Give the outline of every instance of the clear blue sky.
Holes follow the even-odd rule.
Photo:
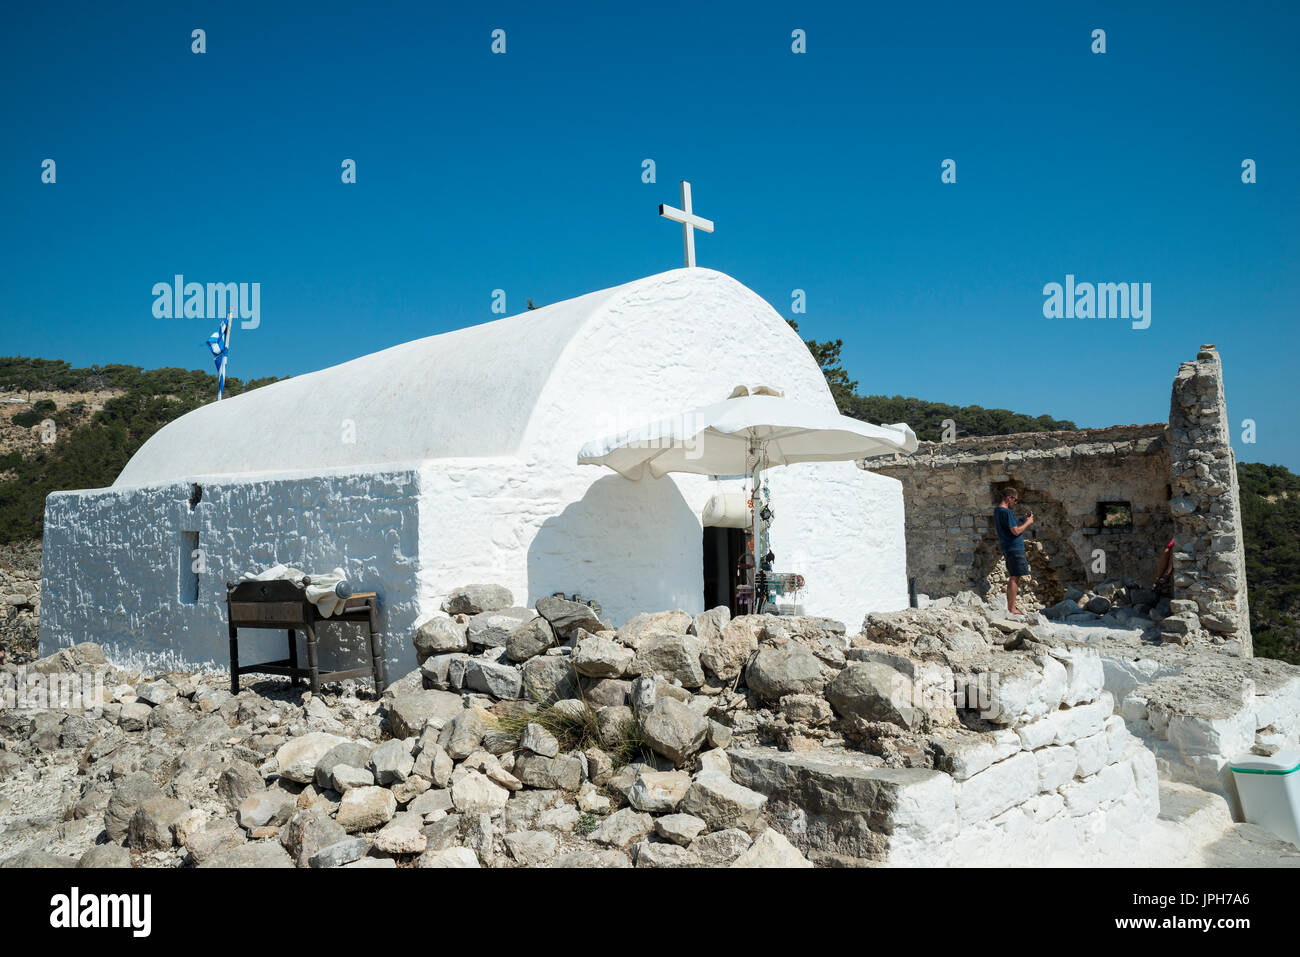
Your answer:
[[[677,204],[679,178],[692,181],[697,211],[718,225],[696,242],[700,263],[732,274],[790,316],[791,289],[807,290],[806,336],[845,339],[845,362],[863,390],[1070,418],[1083,426],[1164,420],[1176,365],[1213,341],[1224,355],[1231,418],[1257,420],[1258,443],[1237,446],[1240,459],[1300,466],[1300,403],[1296,403],[1300,169],[1300,6],[1292,3],[925,3],[546,4],[29,4],[7,10],[0,45],[5,95],[0,103],[0,354],[210,369],[202,345],[212,321],[153,318],[151,286],[182,272],[189,280],[261,282],[261,328],[234,334],[231,375],[298,374],[413,338],[491,319],[491,290],[506,289],[510,313],[680,266],[680,228],[656,217],[657,203]],[[1152,283],[1152,327],[1139,331],[1120,320],[1044,319],[1042,286],[1070,273],[1082,280]],[[357,184],[340,183],[342,159],[357,160]],[[1257,160],[1258,184],[1241,183],[1242,159]],[[506,29],[507,54],[490,53],[492,29]],[[939,182],[944,158],[957,160],[957,184]],[[1107,53],[1090,53],[1092,29],[1106,29]],[[191,54],[192,29],[206,30],[207,53]],[[807,31],[807,54],[790,52],[793,29]],[[57,183],[41,184],[43,159],[57,161]],[[642,159],[656,160],[658,182],[641,182]]]

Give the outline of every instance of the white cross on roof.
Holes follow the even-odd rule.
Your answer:
[[[696,266],[693,231],[696,227],[711,234],[715,228],[713,222],[696,215],[692,212],[691,184],[681,180],[682,209],[677,209],[660,203],[659,212],[661,217],[682,223],[685,252],[685,263],[688,268]]]

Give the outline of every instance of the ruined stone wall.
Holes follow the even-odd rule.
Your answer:
[[[1244,656],[1252,652],[1238,481],[1225,400],[1221,360],[1214,345],[1202,345],[1196,360],[1182,363],[1173,386],[1170,414],[1171,483],[1174,496],[1170,504],[1176,530],[1175,597],[1196,601],[1201,625],[1210,631],[1240,640]]]
[[[871,470],[900,480],[904,488],[909,577],[916,577],[918,590],[932,595],[951,594],[967,589],[981,590],[1002,560],[991,521],[1002,488],[1014,484],[1021,492],[1018,515],[1033,509],[1037,523],[1027,533],[1034,586],[1046,604],[1059,599],[1058,590],[1118,577],[1149,585],[1154,577],[1161,548],[1174,535],[1168,500],[1170,461],[1165,426],[1158,424],[1103,429],[967,438],[948,443],[923,443],[914,455],[870,460]],[[1127,503],[1132,522],[1121,526],[1106,527],[1102,503]]]

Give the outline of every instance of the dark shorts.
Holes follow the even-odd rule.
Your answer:
[[[1022,551],[1004,553],[1004,558],[1009,576],[1015,577],[1028,575],[1030,570],[1025,553]]]

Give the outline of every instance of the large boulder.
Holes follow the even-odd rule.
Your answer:
[[[364,769],[369,767],[374,746],[362,742],[346,741],[332,747],[317,763],[314,774],[316,786],[321,789],[332,789],[343,793],[347,788],[339,786],[334,777],[335,768],[341,766],[357,769]]]
[[[652,749],[670,760],[679,767],[703,746],[709,730],[709,719],[691,709],[688,705],[669,697],[663,697],[658,700],[643,721],[643,732],[645,739]]]
[[[716,867],[728,866],[742,855],[753,843],[747,831],[733,827],[701,835],[690,844],[690,850],[699,857],[705,866]]]
[[[511,661],[522,662],[543,653],[549,648],[556,644],[556,636],[552,627],[546,619],[537,616],[519,626],[510,636],[506,644],[506,653]]]
[[[687,635],[651,635],[641,640],[632,663],[627,670],[627,674],[648,676],[661,675],[670,680],[679,681],[684,688],[697,688],[704,684],[705,676],[700,660],[699,640]]]
[[[418,735],[428,720],[444,725],[464,710],[464,702],[460,695],[454,692],[435,690],[422,690],[401,695],[386,702],[385,708],[393,735],[402,738]]]
[[[132,868],[131,854],[125,846],[110,843],[92,847],[79,859],[76,866],[80,868],[100,869],[109,868]]]
[[[680,803],[679,808],[682,812],[702,818],[711,830],[721,830],[729,828],[749,829],[756,823],[767,798],[763,795],[735,782],[718,771],[704,771],[699,773]]]
[[[692,617],[686,612],[679,610],[654,613],[641,613],[634,617],[618,630],[618,640],[632,649],[638,649],[642,641],[647,638],[660,635],[685,635],[692,624]]]
[[[217,744],[230,737],[231,731],[224,718],[217,714],[210,714],[194,722],[184,733],[179,741],[184,748],[201,748]]]
[[[295,810],[295,799],[292,794],[277,787],[252,794],[241,802],[237,809],[238,823],[248,831],[267,825],[277,826],[286,822]]]
[[[836,712],[843,717],[856,717],[868,721],[889,722],[909,729],[916,728],[921,722],[923,715],[914,705],[914,691],[912,681],[900,671],[881,661],[852,662],[839,673],[826,689],[825,695]]]
[[[487,729],[482,716],[476,708],[464,709],[455,719],[443,727],[436,742],[453,760],[462,761],[480,747]]]
[[[138,806],[148,799],[162,797],[162,792],[149,775],[141,770],[129,774],[121,779],[109,800],[105,813],[105,830],[112,841],[120,841],[125,838],[131,818]],[[263,784],[258,775],[258,788]]]
[[[734,868],[813,868],[812,863],[807,860],[802,853],[783,836],[772,828],[767,828],[742,855],[730,865]]]
[[[594,610],[585,604],[551,596],[538,599],[536,606],[537,612],[550,623],[557,635],[566,640],[580,628],[592,632],[599,631],[604,627]]]
[[[492,781],[485,775],[477,771],[468,771],[452,788],[452,799],[457,811],[465,815],[492,814],[503,810],[510,795],[508,790]]]
[[[127,847],[140,850],[158,850],[172,847],[176,839],[171,825],[189,809],[183,802],[170,798],[159,796],[147,799],[137,806],[129,822],[126,838]]]
[[[558,842],[554,835],[544,831],[520,831],[504,834],[503,840],[512,858],[519,863],[525,865],[535,865],[546,861],[554,856],[558,848]]]
[[[404,813],[398,815],[376,834],[374,845],[380,852],[392,855],[422,854],[427,849],[427,839],[422,830],[422,820],[419,814]]]
[[[703,630],[707,633],[698,635],[701,643],[700,658],[703,667],[720,682],[729,683],[735,679],[758,648],[758,634],[761,616],[742,616],[730,620],[719,626],[717,635],[709,634],[712,629],[706,626]]]
[[[481,866],[473,850],[465,847],[456,846],[437,850],[430,848],[418,859],[418,867],[423,868],[477,868]]]
[[[803,644],[792,641],[778,647],[767,646],[761,649],[746,669],[745,678],[747,686],[765,700],[777,702],[783,695],[817,693],[825,684],[821,661]]]
[[[584,698],[591,707],[598,710],[606,706],[625,705],[628,699],[631,683],[625,680],[610,678],[603,678],[584,682]]]
[[[519,748],[549,758],[555,758],[559,753],[559,743],[555,735],[538,723],[531,722],[526,725],[525,730],[519,741]]]
[[[1042,614],[1049,619],[1064,619],[1070,616],[1079,614],[1083,609],[1074,601],[1070,599],[1065,599],[1043,610]]]
[[[347,738],[325,732],[310,732],[295,738],[291,738],[276,751],[276,758],[280,776],[290,781],[305,784],[313,781],[317,764],[332,748],[339,744],[346,742]]]
[[[609,815],[591,835],[591,840],[598,843],[620,848],[626,848],[646,837],[654,828],[654,820],[650,814],[626,808]]]
[[[638,811],[663,814],[674,812],[689,789],[692,782],[689,774],[683,771],[667,771],[663,772],[642,770],[627,793],[628,803]]]
[[[924,846],[950,841],[958,828],[953,776],[943,771],[917,768],[872,767],[857,752],[808,754],[781,752],[771,748],[732,749],[729,753],[734,781],[769,797],[764,811],[773,821],[798,822],[799,828],[788,833],[816,862],[821,855],[842,863],[895,860],[925,860]],[[1023,767],[1015,769],[1015,779],[1036,790],[1039,781],[1030,762],[1027,776]]]
[[[441,606],[442,611],[450,615],[475,615],[508,607],[513,604],[513,596],[509,589],[499,585],[487,584],[474,584],[453,589]]]
[[[198,866],[206,868],[253,868],[257,869],[274,868],[292,868],[294,864],[288,853],[278,842],[266,840],[244,844],[216,854]]]
[[[675,843],[643,841],[634,846],[637,868],[697,868],[703,866],[702,860],[693,852]]]
[[[421,739],[417,744],[417,750],[413,767],[413,773],[430,780],[436,788],[446,788],[454,767],[454,762],[444,749],[438,745],[436,736],[431,740]]]
[[[137,700],[156,707],[175,699],[177,695],[176,688],[165,680],[139,684],[136,689]]]
[[[426,659],[435,655],[465,651],[468,647],[467,626],[448,618],[436,617],[424,623],[417,629],[413,639],[419,663],[423,664]]]
[[[397,802],[390,790],[376,786],[352,788],[343,795],[336,817],[337,824],[349,833],[374,829],[383,825],[390,821],[396,812]]]
[[[469,620],[466,632],[468,643],[473,646],[483,648],[502,648],[506,646],[512,634],[523,624],[535,617],[535,613],[531,609],[516,607],[509,607],[476,615]]]
[[[597,724],[600,740],[603,746],[612,750],[618,750],[634,726],[635,719],[632,709],[624,705],[613,705],[601,708],[597,713]]]
[[[459,689],[463,684],[464,672],[470,656],[464,652],[453,652],[449,653],[434,655],[424,660],[419,670],[422,681],[420,687],[447,690]],[[418,688],[412,688],[407,691],[421,690]]]
[[[369,849],[369,842],[363,836],[349,837],[345,836],[339,840],[320,849],[309,858],[308,866],[319,869],[340,867],[361,859]]]
[[[519,669],[509,664],[484,659],[474,658],[468,662],[464,682],[466,688],[487,694],[499,700],[515,700],[521,696],[523,675]]]
[[[141,731],[145,730],[153,710],[151,706],[141,701],[133,701],[122,705],[119,713],[118,726],[125,731]]]
[[[311,866],[312,858],[324,849],[348,839],[347,831],[323,811],[306,809],[296,811],[283,828],[279,836],[280,841],[299,867]]]
[[[384,742],[374,749],[371,755],[369,768],[373,773],[378,784],[389,786],[405,781],[413,771],[414,761],[410,747],[404,739],[395,738]]]
[[[171,734],[180,734],[187,731],[194,723],[196,719],[195,714],[190,711],[187,703],[179,699],[174,698],[154,708],[147,721],[147,727],[151,729],[160,729]]]
[[[729,608],[725,605],[715,607],[695,616],[686,633],[696,636],[706,643],[720,640],[722,636],[722,631],[731,620],[731,613]]]
[[[672,813],[657,818],[655,824],[656,833],[663,839],[685,847],[691,844],[707,827],[704,820],[693,815],[680,813]]]
[[[246,833],[227,817],[212,821],[202,830],[188,838],[186,845],[190,858],[195,865],[201,865],[217,855],[242,845],[246,842]]]
[[[524,663],[521,669],[522,674],[521,695],[535,701],[550,702],[578,697],[580,693],[579,678],[568,656],[544,655],[535,657]]]
[[[572,658],[573,667],[580,675],[593,678],[617,678],[622,676],[632,663],[636,653],[619,642],[609,638],[579,630]]]
[[[577,791],[583,782],[583,762],[578,756],[571,754],[548,757],[533,753],[522,753],[517,756],[512,773],[526,786],[546,790]]]

